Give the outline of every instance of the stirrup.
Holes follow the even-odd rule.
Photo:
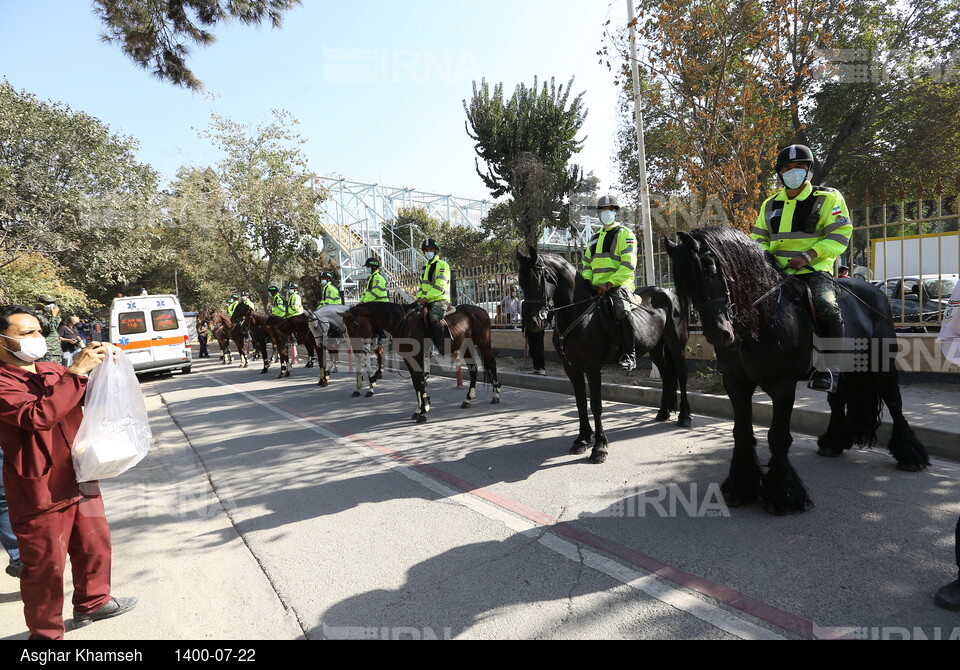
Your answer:
[[[810,390],[823,391],[828,393],[832,393],[836,392],[839,375],[832,370],[828,369],[823,371],[815,371],[811,376],[807,385]]]
[[[619,364],[621,368],[628,372],[632,371],[636,369],[636,363],[635,356],[627,355],[623,355],[620,360]]]

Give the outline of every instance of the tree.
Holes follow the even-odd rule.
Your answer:
[[[106,299],[109,285],[135,280],[144,262],[158,253],[152,247],[157,238],[157,175],[152,168],[135,160],[136,141],[113,133],[100,120],[59,103],[43,102],[3,81],[0,85],[0,268],[29,256],[57,275],[58,281],[96,299]]]
[[[474,81],[472,100],[463,102],[467,117],[466,127],[468,135],[476,142],[477,159],[476,170],[494,198],[510,195],[515,219],[520,223],[529,244],[536,244],[541,226],[545,221],[557,228],[569,226],[569,221],[564,217],[566,200],[581,182],[582,174],[578,166],[568,164],[573,155],[581,150],[584,140],[575,139],[586,118],[582,92],[571,100],[572,78],[566,87],[556,85],[554,79],[540,87],[535,77],[532,88],[522,84],[517,86],[512,97],[505,101],[502,82],[491,90],[485,78],[479,87]],[[486,171],[481,171],[479,163],[481,159],[486,163]]]
[[[791,143],[808,144],[820,159],[813,181],[855,192],[893,181],[911,188],[936,176],[937,166],[955,164],[960,157],[957,124],[960,79],[955,56],[960,46],[960,0],[663,0],[643,0],[641,18],[644,50],[640,56],[642,96],[647,121],[648,171],[662,193],[700,198],[689,209],[702,212],[712,190],[727,216],[743,228],[753,220],[758,199],[775,186],[773,164],[778,148]],[[621,181],[632,191],[638,191],[632,123],[625,118],[619,134]],[[614,48],[626,59],[626,42],[623,33],[613,36]]]
[[[94,7],[106,30],[100,37],[106,42],[119,44],[126,55],[142,68],[150,70],[159,79],[196,91],[202,90],[203,85],[185,63],[191,52],[189,43],[205,46],[212,44],[216,39],[210,31],[220,23],[235,19],[249,25],[260,25],[268,19],[274,28],[282,27],[283,13],[301,5],[300,0],[154,0],[94,0]]]
[[[214,209],[208,213],[217,222],[216,229],[227,246],[236,274],[266,297],[266,289],[278,273],[297,274],[301,269],[299,260],[314,256],[316,251],[315,238],[321,234],[320,215],[317,205],[325,199],[326,191],[313,189],[307,185],[310,175],[306,160],[299,148],[305,141],[291,129],[298,122],[286,112],[274,111],[274,122],[251,129],[214,114],[210,129],[200,134],[212,140],[226,156],[217,166],[215,181],[204,176],[206,183],[196,197],[206,199],[205,207]]]

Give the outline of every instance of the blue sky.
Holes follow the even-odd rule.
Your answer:
[[[216,28],[217,43],[194,51],[189,64],[207,88],[199,95],[159,81],[127,59],[118,47],[99,41],[100,25],[87,0],[0,0],[0,77],[40,98],[63,102],[101,119],[116,132],[134,137],[140,144],[139,158],[155,167],[167,182],[181,165],[198,166],[215,163],[218,157],[208,141],[199,138],[196,131],[209,125],[211,112],[254,126],[271,120],[271,109],[285,109],[300,121],[299,133],[309,141],[303,148],[313,172],[482,200],[490,197],[474,168],[475,150],[464,129],[463,99],[471,97],[472,81],[502,82],[509,93],[517,83],[554,78],[564,84],[575,75],[574,91],[584,91],[589,115],[582,135],[587,145],[574,160],[601,178],[601,190],[608,190],[616,176],[613,164],[616,94],[612,74],[597,62],[605,21],[627,22],[624,0],[491,0],[471,3],[431,0],[369,0],[357,3],[304,0],[303,6],[287,14],[283,30],[249,28],[239,24]]]

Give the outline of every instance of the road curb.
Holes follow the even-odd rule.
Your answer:
[[[916,436],[925,447],[930,455],[954,461],[960,461],[960,433],[921,426],[912,426]],[[569,379],[503,371],[498,371],[498,377],[505,386],[573,395],[573,388]],[[645,406],[660,407],[661,388],[603,383],[603,400]],[[696,415],[733,420],[733,410],[729,399],[725,396],[688,391],[688,400],[696,423]],[[794,408],[790,428],[795,432],[818,437],[826,430],[829,420],[829,412],[825,407],[824,411],[805,408]],[[754,425],[769,429],[773,413],[772,402],[765,396],[759,396],[753,402]],[[885,446],[892,433],[892,422],[885,416],[878,432],[878,446]],[[455,371],[446,370],[434,365],[430,374],[448,377],[456,377]]]

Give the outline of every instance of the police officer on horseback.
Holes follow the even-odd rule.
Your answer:
[[[227,299],[226,304],[225,313],[232,318],[234,312],[236,308],[239,303],[239,297],[237,294],[233,294]]]
[[[287,307],[286,302],[280,292],[279,287],[272,285],[267,289],[270,296],[270,312],[272,317],[284,318],[287,313]]]
[[[776,194],[764,201],[751,236],[760,246],[774,255],[786,272],[804,283],[811,292],[820,341],[820,359],[808,385],[812,390],[835,391],[838,366],[823,358],[826,349],[837,346],[844,334],[836,286],[831,275],[837,258],[849,248],[852,229],[849,213],[843,197],[836,189],[812,185],[810,181],[815,161],[811,148],[796,143],[781,150],[776,161],[776,172],[782,187]]]
[[[319,275],[321,286],[321,298],[318,309],[326,306],[343,304],[342,303],[339,291],[334,284],[334,277],[332,272],[328,271],[324,271]]]
[[[389,298],[386,284],[386,280],[381,271],[381,264],[380,260],[374,257],[369,257],[363,266],[371,271],[367,280],[364,291],[359,300],[360,303],[377,302],[389,302]]]
[[[431,332],[431,339],[439,351],[443,352],[443,328],[441,320],[445,315],[450,306],[450,269],[448,263],[440,259],[440,247],[435,240],[428,238],[423,243],[421,248],[427,260],[421,274],[419,288],[415,297],[416,301],[427,308]]]
[[[299,286],[296,282],[290,281],[287,286],[286,312],[285,317],[287,318],[302,315],[304,311],[301,297],[299,293]]]
[[[594,235],[588,244],[583,257],[581,273],[600,296],[607,296],[612,300],[615,317],[619,324],[622,343],[620,365],[623,369],[629,371],[636,368],[635,335],[630,313],[634,307],[635,273],[637,261],[636,238],[632,231],[616,222],[620,208],[617,197],[606,195],[599,199],[597,207],[603,228]]]

